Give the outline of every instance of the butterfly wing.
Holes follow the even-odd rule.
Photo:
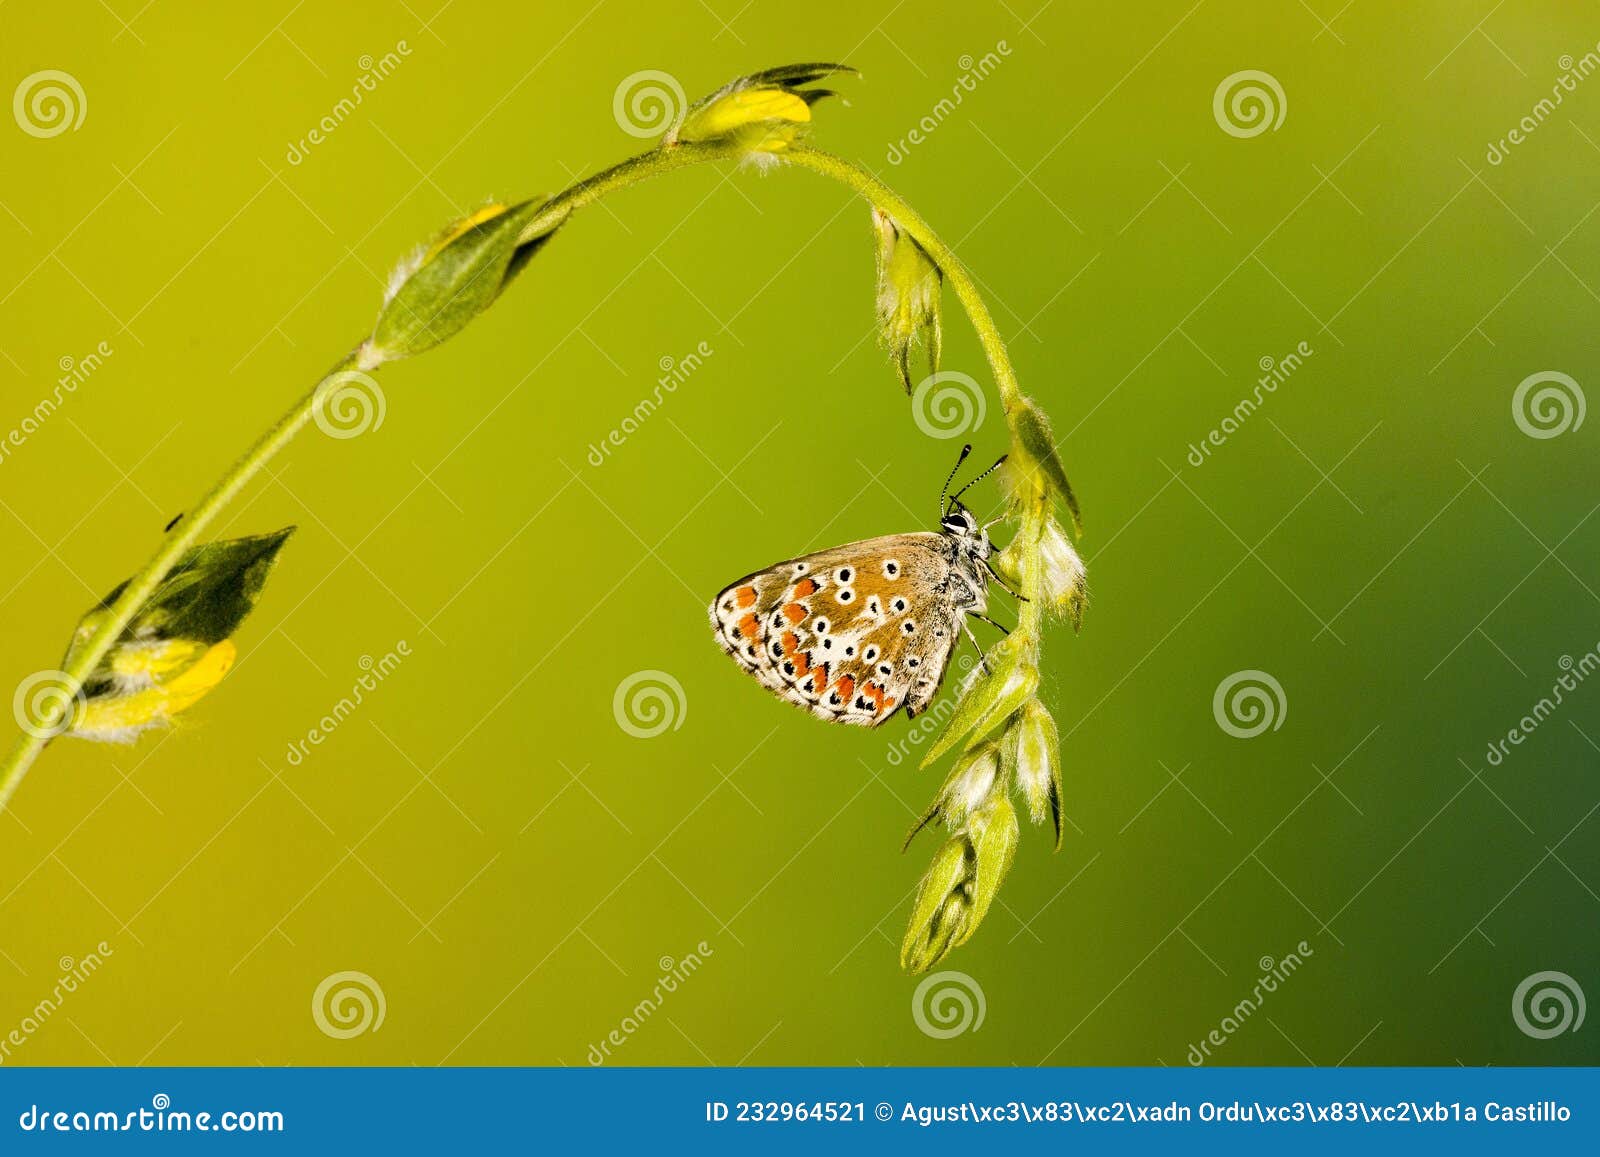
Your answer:
[[[947,535],[916,533],[881,537],[782,562],[737,581],[721,591],[711,606],[712,624],[725,651],[770,691],[826,720],[876,727],[903,706],[914,717],[933,699],[950,658],[964,605],[973,605],[968,584],[952,582],[955,556]],[[981,609],[982,590],[974,594]]]

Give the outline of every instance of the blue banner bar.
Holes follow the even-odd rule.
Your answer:
[[[1396,1152],[1429,1143],[1448,1144],[1457,1152],[1505,1152],[1508,1146],[1536,1146],[1539,1153],[1600,1152],[1600,1069],[873,1069],[0,1069],[0,1153],[17,1154],[88,1145],[113,1151],[197,1144],[215,1150],[230,1143],[318,1152],[349,1150],[400,1152],[501,1144],[532,1152],[555,1146],[693,1146],[696,1153],[793,1152],[878,1152],[922,1146],[936,1153],[990,1136],[1005,1144],[1028,1140],[1083,1152],[1171,1152],[1174,1144],[1201,1151],[1260,1152]]]

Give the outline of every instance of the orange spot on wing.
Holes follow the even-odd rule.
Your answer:
[[[783,609],[784,616],[793,624],[800,624],[807,616],[807,609],[802,605],[794,601],[785,605]]]
[[[736,606],[742,609],[752,607],[757,599],[757,592],[753,586],[744,586],[735,591]]]
[[[816,592],[819,588],[819,584],[812,578],[805,578],[795,585],[794,592],[795,597],[805,597]]]
[[[761,632],[759,622],[754,612],[748,612],[740,621],[738,625],[743,637],[749,640],[759,640]]]
[[[835,690],[840,694],[841,698],[847,700],[852,696],[855,686],[855,681],[853,677],[847,674],[840,677],[835,686]]]

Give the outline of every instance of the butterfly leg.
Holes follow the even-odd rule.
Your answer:
[[[989,563],[986,558],[983,562],[984,567],[999,586],[1021,602],[1027,602],[1031,601],[1010,586],[995,570]]]
[[[974,611],[967,612],[973,617],[981,620],[1001,631],[1003,635],[1007,636],[1011,633],[1010,629],[993,619],[982,613]]]
[[[975,637],[963,616],[961,623],[962,630],[977,651],[980,664],[985,673],[989,675],[993,674],[992,668],[989,666],[985,650]]]

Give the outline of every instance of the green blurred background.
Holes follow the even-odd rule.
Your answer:
[[[1100,8],[1025,0],[949,4],[478,4],[383,0],[321,5],[65,0],[0,8],[0,89],[55,68],[82,87],[82,123],[46,138],[0,123],[0,435],[103,343],[111,351],[0,466],[0,686],[56,664],[78,614],[148,557],[164,525],[369,325],[395,260],[482,199],[548,192],[644,146],[613,115],[618,87],[643,70],[668,72],[691,98],[747,71],[800,59],[847,59],[865,74],[817,112],[819,143],[872,166],[941,229],[983,282],[1027,386],[1052,412],[1085,513],[1093,600],[1080,637],[1058,628],[1046,642],[1046,696],[1062,724],[1071,830],[1061,855],[1035,829],[977,939],[945,962],[984,996],[983,1024],[946,1040],[921,1032],[895,954],[913,887],[935,843],[899,844],[939,781],[896,757],[903,719],[876,733],[827,727],[768,697],[717,652],[703,607],[723,583],[783,556],[882,533],[926,528],[955,443],[922,434],[871,335],[871,238],[863,205],[803,171],[683,171],[577,217],[495,309],[446,347],[383,373],[384,424],[349,441],[309,431],[230,512],[232,534],[298,524],[225,684],[174,731],[125,748],[55,743],[0,821],[0,1036],[30,1017],[67,962],[112,951],[6,1063],[580,1064],[693,952],[700,968],[617,1046],[610,1064],[1179,1064],[1303,940],[1302,966],[1212,1053],[1214,1064],[1581,1063],[1600,1059],[1596,1025],[1538,1040],[1517,1028],[1513,991],[1544,970],[1600,994],[1600,678],[1586,683],[1498,767],[1485,754],[1600,638],[1600,417],[1550,439],[1525,436],[1511,412],[1517,384],[1545,370],[1600,388],[1600,77],[1584,77],[1497,166],[1486,153],[1600,43],[1600,14],[1567,3],[1167,2]],[[1218,684],[1240,670],[1267,671],[1284,690],[1275,730],[1235,739],[1213,715]],[[310,1011],[319,983],[357,970],[384,993],[382,1028],[330,1038]],[[683,689],[673,728],[645,740],[617,725],[613,694],[639,670],[665,671]],[[1277,128],[1237,137],[1213,113],[1217,85],[1240,70],[1269,72],[1283,92]],[[403,640],[412,652],[322,746],[291,762],[289,748]],[[1302,341],[1313,353],[1198,467],[1188,453]],[[712,352],[598,468],[587,456],[702,341]],[[986,379],[972,334],[949,300],[947,366]],[[970,434],[984,458],[1005,447],[994,412]],[[368,77],[359,108],[333,112]]]

